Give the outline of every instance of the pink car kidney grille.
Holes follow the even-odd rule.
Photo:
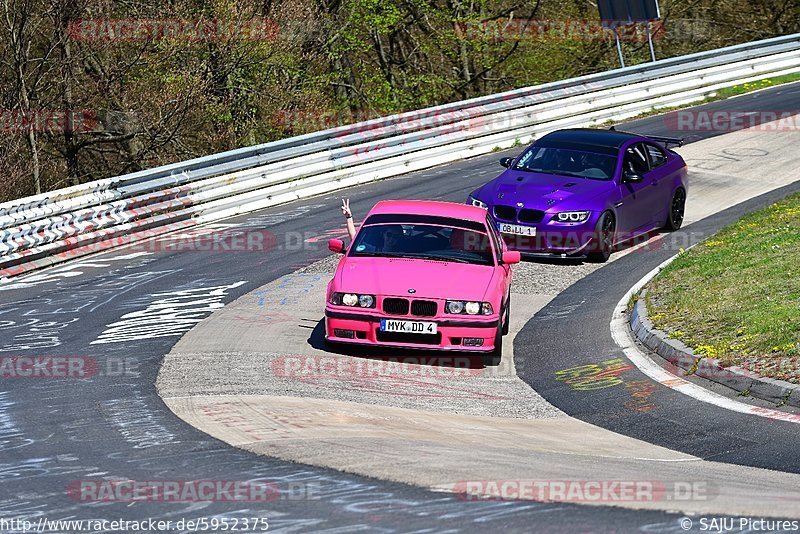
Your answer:
[[[437,312],[437,303],[433,301],[421,300],[414,300],[411,305],[411,309],[412,315],[418,316],[431,317],[435,316]]]
[[[383,301],[383,311],[388,314],[395,315],[407,315],[410,307],[411,315],[425,317],[432,317],[436,315],[438,307],[436,301],[422,300],[413,300],[409,306],[409,300],[402,298],[385,298]]]
[[[409,302],[407,299],[399,298],[385,298],[383,301],[383,311],[388,314],[395,315],[404,315],[408,314],[409,310]]]

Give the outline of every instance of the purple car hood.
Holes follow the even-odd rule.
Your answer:
[[[553,207],[560,206],[571,209],[591,209],[585,202],[614,188],[614,181],[608,181],[517,171],[508,171],[482,188],[479,194],[480,199],[493,205],[498,204],[514,206],[521,202],[526,208],[539,209],[544,211]]]

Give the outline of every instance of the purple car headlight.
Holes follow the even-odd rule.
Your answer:
[[[484,209],[488,209],[488,205],[485,203],[469,195],[468,199],[468,203],[473,206],[479,207]]]
[[[561,212],[556,214],[555,219],[556,221],[565,223],[570,222],[583,222],[588,219],[591,212],[589,211],[571,211],[569,212]]]

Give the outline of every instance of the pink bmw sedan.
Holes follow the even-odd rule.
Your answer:
[[[406,200],[379,202],[368,214],[348,249],[342,240],[330,240],[329,250],[344,254],[327,289],[325,317],[327,342],[365,345],[484,353],[487,361],[497,365],[502,355],[502,336],[508,332],[512,265],[520,261],[520,252],[508,251],[496,230],[497,224],[485,209],[456,203]]]

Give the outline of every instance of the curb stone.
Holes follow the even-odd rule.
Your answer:
[[[656,329],[648,317],[644,301],[645,289],[640,294],[628,319],[629,325],[636,338],[648,348],[676,367],[688,371],[693,370],[695,375],[723,385],[739,392],[746,392],[751,396],[779,405],[784,404],[800,408],[800,386],[784,381],[760,376],[756,373],[736,366],[723,367],[717,359],[695,355],[692,349],[680,341],[669,338],[665,332]],[[683,377],[691,373],[686,372],[678,375]]]

